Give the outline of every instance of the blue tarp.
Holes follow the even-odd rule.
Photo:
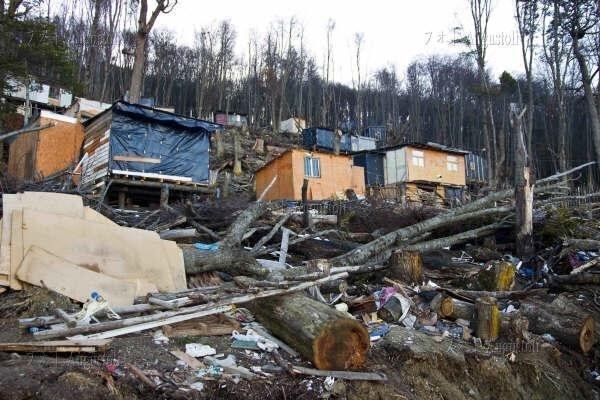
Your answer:
[[[209,181],[209,162],[210,134],[222,127],[217,124],[176,115],[158,110],[122,102],[117,102],[112,109],[113,113],[110,140],[110,169],[188,177],[192,178],[193,182],[201,183]],[[113,160],[118,155],[159,159],[160,163],[154,163],[123,161]]]

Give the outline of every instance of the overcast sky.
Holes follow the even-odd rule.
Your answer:
[[[181,0],[171,14],[160,16],[157,25],[175,32],[180,43],[192,44],[195,31],[207,25],[215,24],[224,19],[229,19],[237,31],[236,52],[239,57],[246,53],[249,36],[254,32],[262,36],[274,21],[295,16],[304,27],[304,38],[307,49],[322,66],[326,48],[325,42],[327,21],[331,18],[335,21],[334,44],[335,80],[350,84],[355,76],[355,57],[354,34],[359,32],[364,34],[362,57],[364,61],[362,68],[371,75],[377,68],[388,65],[394,65],[401,78],[411,60],[433,54],[457,53],[466,50],[463,46],[448,44],[453,39],[455,26],[463,26],[468,34],[471,30],[472,23],[468,0],[303,0],[296,1],[282,0],[226,0],[214,1],[192,0]],[[507,0],[495,0],[489,30],[491,44],[488,51],[488,63],[496,79],[503,70],[519,75],[523,68],[514,13],[514,2]]]

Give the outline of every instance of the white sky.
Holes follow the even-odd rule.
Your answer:
[[[410,62],[417,58],[435,54],[458,53],[465,50],[464,46],[448,44],[453,36],[453,28],[462,25],[467,32],[471,32],[472,22],[467,0],[232,0],[180,0],[171,14],[159,16],[157,26],[175,31],[180,43],[193,44],[194,31],[199,31],[203,26],[215,24],[224,19],[229,19],[237,31],[236,52],[239,57],[247,53],[247,45],[251,32],[256,32],[261,38],[274,22],[294,16],[304,27],[304,45],[312,55],[316,57],[318,65],[322,65],[326,49],[326,27],[330,17],[336,24],[333,35],[334,79],[351,85],[355,72],[355,56],[354,33],[359,32],[364,34],[362,57],[364,62],[361,68],[370,75],[378,68],[387,65],[394,65],[401,79]],[[489,30],[490,39],[495,38],[495,44],[488,48],[488,63],[495,79],[505,70],[518,75],[523,71],[517,28],[514,16],[514,2],[510,0],[495,0]]]

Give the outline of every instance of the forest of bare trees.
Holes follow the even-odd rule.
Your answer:
[[[124,97],[135,101],[140,97],[153,97],[157,105],[175,108],[178,113],[206,118],[216,109],[247,114],[251,128],[277,132],[279,121],[294,116],[305,117],[309,126],[323,126],[357,132],[369,125],[386,125],[391,144],[407,141],[433,141],[474,151],[486,157],[491,167],[491,183],[496,186],[511,181],[514,141],[511,131],[509,113],[512,102],[524,109],[524,129],[526,145],[538,175],[546,175],[586,161],[600,159],[599,93],[600,35],[598,22],[600,6],[593,0],[514,0],[515,29],[519,34],[523,65],[522,74],[513,76],[506,71],[499,76],[491,75],[488,63],[488,22],[494,18],[492,0],[465,0],[470,7],[472,25],[463,28],[473,34],[449,43],[457,48],[456,55],[433,55],[412,61],[406,71],[396,71],[393,66],[383,66],[372,73],[360,69],[365,34],[357,32],[353,40],[355,55],[351,67],[355,77],[351,85],[337,83],[332,74],[336,53],[332,39],[336,34],[334,15],[322,32],[325,54],[319,57],[305,44],[303,23],[296,18],[274,21],[264,35],[251,35],[241,55],[235,27],[226,19],[197,31],[192,46],[184,45],[174,32],[153,27],[155,21],[178,5],[176,1],[148,2],[144,0],[86,0],[81,2],[64,1],[48,16],[56,27],[58,37],[65,42],[75,67],[74,89],[78,95],[108,102]],[[587,177],[588,182],[600,180],[596,168]]]

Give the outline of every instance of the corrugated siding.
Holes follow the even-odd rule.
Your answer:
[[[387,151],[384,161],[384,176],[386,185],[390,184],[394,184],[400,182],[404,182],[408,180],[406,161],[405,148]]]
[[[466,169],[466,174],[468,182],[487,182],[487,175],[486,160],[482,157],[476,154],[470,154],[465,155]]]

